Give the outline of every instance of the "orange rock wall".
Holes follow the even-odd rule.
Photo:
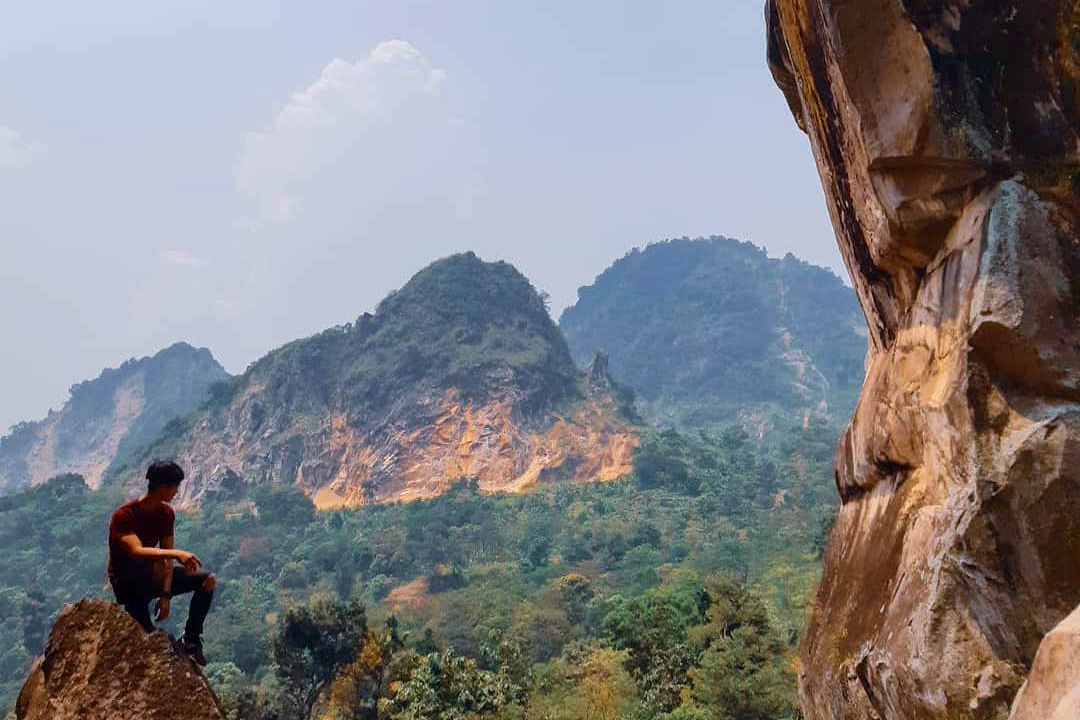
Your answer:
[[[590,401],[567,416],[557,416],[549,428],[542,430],[523,427],[514,420],[510,401],[502,400],[479,407],[462,403],[454,391],[448,391],[430,426],[394,432],[379,448],[340,429],[335,435],[330,451],[341,458],[336,475],[315,490],[314,498],[319,509],[365,503],[361,485],[392,467],[388,481],[379,485],[370,501],[411,500],[438,496],[461,477],[476,477],[483,492],[517,492],[533,488],[545,479],[583,482],[612,480],[631,472],[633,452],[638,443],[636,431],[621,419],[610,400]]]
[[[179,450],[179,460],[193,480],[182,485],[181,506],[198,506],[206,492],[222,485],[229,474],[246,482],[297,483],[307,491],[320,509],[438,496],[461,477],[476,477],[483,492],[521,492],[547,481],[591,482],[616,479],[630,473],[639,429],[624,419],[612,397],[597,393],[542,421],[527,422],[519,418],[509,395],[481,405],[464,402],[452,389],[413,417],[411,423],[372,430],[350,426],[343,412],[330,413],[322,422],[313,423],[310,419],[270,431],[248,431],[241,422],[228,422],[223,429],[205,418],[189,432],[190,443]],[[246,407],[263,393],[254,383],[235,402],[237,419],[251,414]]]

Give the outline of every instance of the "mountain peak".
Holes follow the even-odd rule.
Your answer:
[[[583,368],[599,347],[609,352],[612,376],[636,389],[641,413],[659,424],[723,424],[747,417],[758,419],[778,413],[807,421],[810,415],[832,416],[834,404],[842,412],[851,406],[860,384],[866,341],[857,333],[863,322],[853,291],[829,271],[806,263],[789,254],[783,259],[770,258],[762,247],[721,236],[668,239],[629,253],[601,273],[592,285],[580,289],[578,302],[565,310],[559,321],[577,363]]]
[[[119,367],[104,369],[96,378],[71,385],[69,398],[60,410],[51,412],[41,421],[19,423],[8,436],[0,438],[0,493],[40,483],[55,475],[68,472],[82,474],[91,486],[96,486],[114,459],[152,440],[172,418],[191,412],[203,402],[211,385],[230,376],[207,350],[180,341],[151,356],[124,361]]]
[[[590,389],[585,373],[575,367],[565,340],[548,313],[542,295],[508,262],[485,262],[472,252],[449,256],[427,266],[354,323],[297,340],[267,354],[202,410],[174,427],[119,474],[135,475],[138,467],[153,456],[175,456],[191,470],[180,502],[195,503],[228,482],[296,484],[310,491],[319,507],[435,496],[460,477],[475,476],[484,490],[516,490],[550,477],[574,480],[609,479],[628,472],[637,435],[621,394]]]
[[[470,251],[437,260],[416,273],[401,289],[391,294],[379,304],[375,315],[405,311],[430,312],[439,317],[453,317],[457,320],[483,323],[497,321],[502,316],[513,314],[532,319],[542,325],[547,312],[542,298],[526,277],[506,261],[486,262]],[[548,317],[547,322],[555,327]]]

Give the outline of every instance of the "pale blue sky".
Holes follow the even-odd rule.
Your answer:
[[[0,6],[0,337],[0,431],[18,420],[37,418],[63,401],[68,385],[180,339],[210,348],[232,373],[284,341],[353,319],[433,259],[470,248],[486,259],[507,259],[552,296],[555,313],[574,301],[577,290],[630,248],[665,237],[719,234],[751,240],[778,256],[789,251],[843,274],[806,138],[798,132],[766,68],[761,0],[684,2],[348,1],[277,2],[254,0],[100,2],[39,0]]]

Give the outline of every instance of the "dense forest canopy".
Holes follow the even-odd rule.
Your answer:
[[[647,437],[632,477],[616,482],[578,486],[555,485],[526,495],[481,494],[467,478],[436,499],[319,513],[296,488],[266,487],[255,496],[254,505],[221,503],[178,517],[178,544],[193,548],[219,576],[217,604],[207,624],[208,671],[239,718],[301,717],[285,678],[288,648],[280,646],[291,608],[302,605],[363,603],[365,631],[375,634],[379,668],[404,674],[395,682],[426,698],[432,667],[454,666],[463,683],[512,683],[516,689],[501,702],[476,712],[524,713],[527,717],[586,717],[599,696],[619,699],[599,716],[614,718],[634,707],[650,717],[676,711],[710,717],[770,717],[793,702],[789,661],[817,573],[823,526],[833,509],[828,480],[831,447],[818,426],[792,428],[785,443],[763,450],[735,427],[721,436],[662,431]],[[77,476],[61,476],[39,487],[0,499],[0,540],[7,551],[0,565],[0,678],[6,703],[12,702],[31,656],[41,651],[51,616],[62,603],[86,595],[110,596],[103,584],[105,549],[103,528],[121,496],[115,489],[89,490]],[[372,717],[420,717],[421,700],[400,694]],[[758,696],[769,712],[756,715],[734,709]],[[492,659],[500,644],[516,649],[513,661]],[[756,688],[748,697],[738,689],[740,682]],[[334,668],[336,679],[356,656]]]

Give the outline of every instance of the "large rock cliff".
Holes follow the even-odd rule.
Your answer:
[[[769,63],[798,123],[808,133],[840,247],[870,327],[867,376],[857,409],[837,449],[836,482],[843,503],[826,554],[823,578],[803,642],[799,697],[809,718],[1004,718],[1042,639],[1080,600],[1080,333],[1080,239],[1077,235],[1080,83],[1078,5],[1062,0],[969,3],[956,0],[768,0]]]
[[[224,720],[224,714],[205,678],[188,659],[178,654],[163,630],[148,634],[119,606],[105,600],[84,600],[63,609],[54,623],[44,655],[34,663],[16,703],[16,720],[214,720]]]
[[[193,411],[206,399],[210,386],[230,377],[207,349],[176,343],[152,356],[126,361],[120,367],[105,369],[99,377],[72,386],[69,399],[59,411],[52,411],[42,420],[17,424],[8,435],[0,439],[0,493],[39,484],[56,475],[70,473],[82,475],[91,487],[96,487],[109,467],[118,457],[135,450],[155,437],[170,420]]]
[[[297,484],[322,508],[437,496],[462,476],[476,477],[485,491],[517,491],[552,480],[585,481],[616,479],[630,471],[638,433],[626,410],[629,400],[616,386],[593,382],[573,364],[565,341],[549,316],[543,300],[525,277],[507,263],[488,263],[469,252],[435,262],[381,302],[375,313],[272,351],[212,398],[205,408],[166,428],[161,438],[113,474],[117,481],[139,484],[140,471],[152,457],[175,457],[188,472],[178,503],[196,506],[209,496],[240,497],[254,485]]]

